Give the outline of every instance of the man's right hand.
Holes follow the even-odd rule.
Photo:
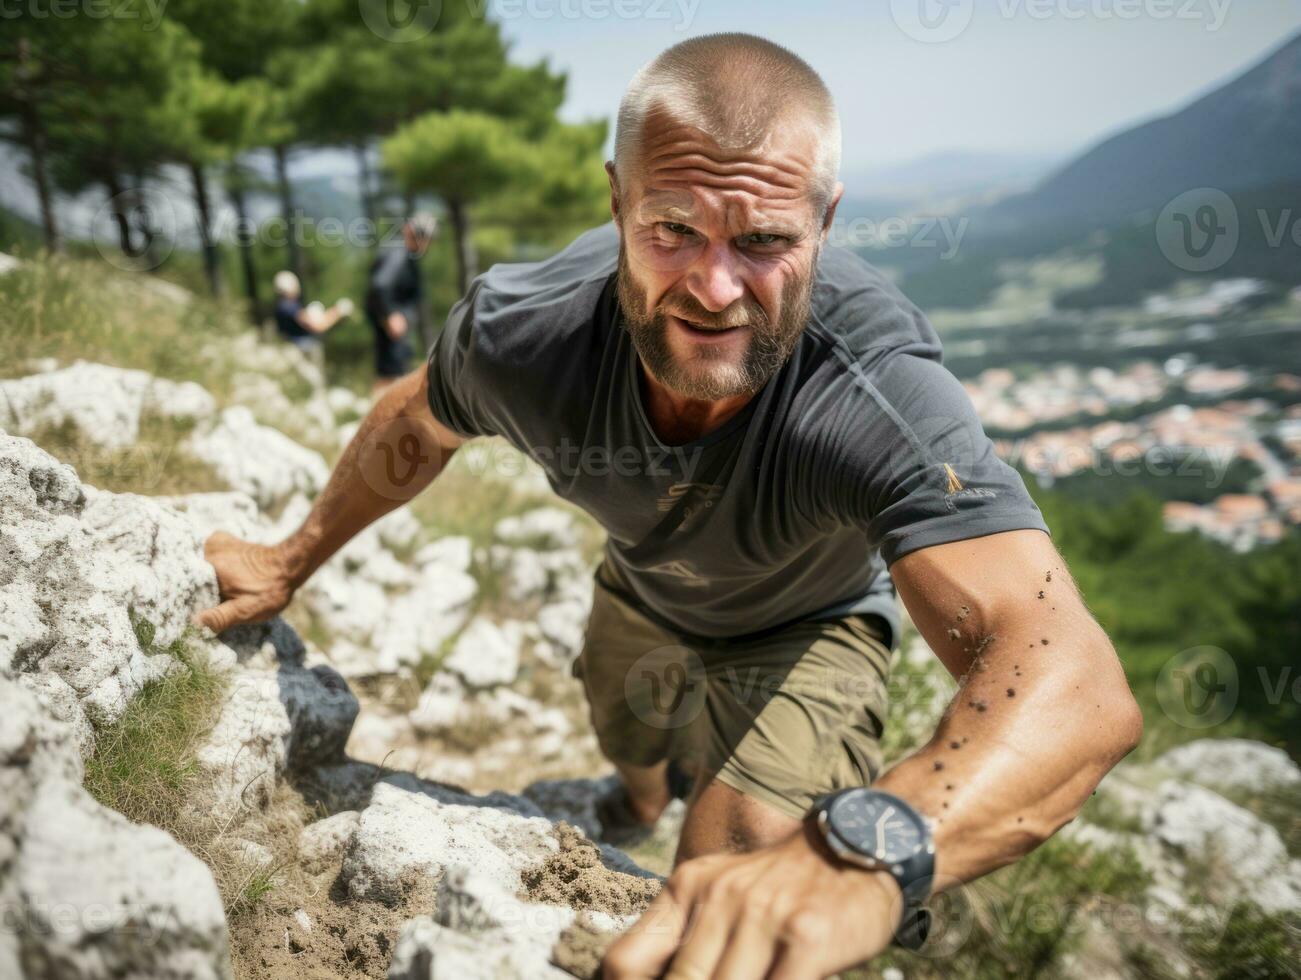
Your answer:
[[[386,319],[386,331],[391,340],[395,340],[399,339],[405,335],[408,329],[408,323],[406,318],[401,312],[391,312]]]
[[[219,634],[234,626],[265,621],[280,613],[292,598],[295,589],[281,549],[246,542],[225,532],[215,532],[205,542],[205,557],[216,571],[221,601],[217,606],[197,612],[194,621]]]

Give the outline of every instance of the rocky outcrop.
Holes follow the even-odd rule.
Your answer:
[[[160,499],[97,491],[29,441],[0,433],[0,900],[19,926],[0,933],[0,975],[33,978],[218,978],[230,975],[228,940],[220,896],[208,867],[160,829],[133,824],[94,801],[81,785],[84,759],[149,682],[189,668],[187,657],[227,677],[221,706],[195,757],[205,774],[204,818],[238,828],[241,819],[268,806],[282,780],[299,780],[338,813],[303,828],[295,859],[311,873],[337,873],[343,902],[407,904],[414,916],[393,959],[393,976],[560,976],[550,961],[553,947],[576,913],[559,890],[538,901],[527,890],[574,849],[552,820],[569,813],[592,834],[590,782],[539,790],[533,795],[475,794],[343,758],[360,705],[345,680],[281,620],[212,637],[194,633],[189,616],[217,599],[212,570],[202,558],[203,539],[217,527],[269,542],[302,517],[306,499],[293,495],[278,522],[266,517],[257,500],[238,492]],[[475,589],[468,540],[420,541],[420,527],[401,511],[360,535],[335,561],[307,600],[340,632],[383,645],[378,656],[369,653],[364,673],[397,668],[433,650],[464,626]],[[462,634],[447,667],[449,723],[466,706],[511,724],[526,719],[558,744],[534,746],[541,756],[558,751],[570,729],[565,714],[512,691],[524,643],[546,641],[524,621],[502,626],[482,618]],[[616,850],[590,845],[582,874],[644,880],[646,874]],[[222,848],[240,853],[249,867],[275,868],[275,858],[265,846],[231,833]],[[377,622],[349,625],[347,607],[370,584],[384,613]],[[553,517],[510,533],[532,537],[561,534]],[[629,917],[595,910],[597,926],[613,936]],[[312,917],[299,909],[294,934],[309,935]],[[415,555],[409,566],[396,560],[394,549]],[[335,610],[322,597],[341,589]]]
[[[249,409],[239,406],[224,410],[215,425],[202,429],[190,437],[185,444],[187,451],[197,459],[208,464],[228,486],[251,496],[261,508],[275,508],[298,494],[313,496],[323,488],[329,476],[329,468],[320,454],[297,443],[275,429],[259,424]]]
[[[0,428],[21,436],[72,423],[83,437],[106,449],[123,449],[136,444],[143,416],[153,415],[184,423],[197,423],[214,417],[217,403],[207,391],[193,382],[175,382],[156,378],[145,372],[79,361],[68,367],[9,380],[0,380]]]

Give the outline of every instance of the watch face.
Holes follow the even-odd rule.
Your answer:
[[[854,850],[886,863],[898,863],[924,850],[926,836],[917,816],[900,801],[886,794],[865,790],[844,794],[833,801],[827,811],[827,820],[831,830]]]

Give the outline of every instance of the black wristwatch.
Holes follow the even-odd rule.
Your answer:
[[[930,912],[923,906],[930,895],[934,870],[934,844],[928,821],[902,800],[888,793],[866,788],[851,788],[826,795],[815,803],[812,814],[828,846],[839,859],[863,868],[889,873],[899,885],[904,900],[902,917],[894,933],[894,942],[905,949],[916,950],[924,943],[930,927]]]

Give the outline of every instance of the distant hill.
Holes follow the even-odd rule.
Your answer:
[[[934,153],[902,163],[843,175],[847,196],[896,201],[921,201],[942,196],[975,196],[1024,190],[1049,173],[1059,158],[1038,154],[1002,153],[954,150]]]
[[[1142,124],[1102,142],[1057,172],[1029,193],[1009,198],[994,208],[993,218],[1021,224],[1073,219],[1104,226],[1141,210],[1159,209],[1176,195],[1193,188],[1212,187],[1232,193],[1301,179],[1301,38],[1299,34],[1243,75],[1169,116]]]

